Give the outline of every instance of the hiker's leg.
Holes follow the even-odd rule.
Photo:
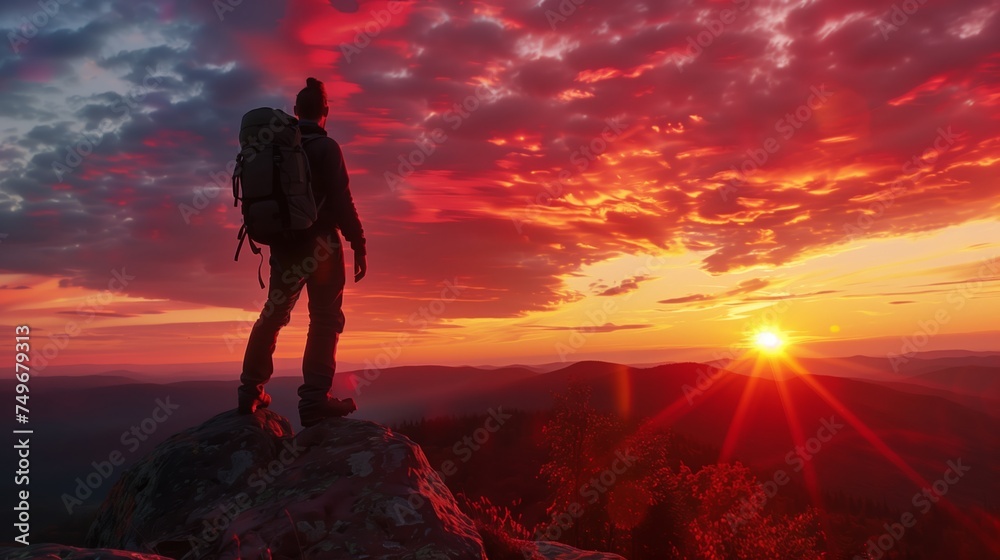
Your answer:
[[[338,235],[334,233],[315,244],[317,267],[305,283],[308,294],[309,326],[303,360],[303,382],[298,391],[300,399],[299,410],[327,401],[335,369],[335,356],[338,339],[344,328],[345,320],[342,308],[345,279],[343,250]]]
[[[250,333],[244,358],[239,391],[241,399],[251,400],[263,395],[263,386],[270,378],[273,373],[273,356],[279,331],[290,321],[291,312],[301,293],[305,279],[294,274],[295,256],[279,248],[272,247],[269,261],[270,271],[267,294],[268,298]]]

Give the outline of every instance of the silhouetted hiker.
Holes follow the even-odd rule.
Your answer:
[[[354,278],[356,283],[365,276],[367,270],[364,233],[348,186],[349,180],[341,150],[337,142],[328,137],[324,127],[328,113],[327,97],[322,82],[309,77],[306,87],[298,93],[294,109],[311,172],[313,187],[319,209],[317,221],[308,229],[303,241],[271,243],[268,299],[249,336],[238,391],[238,408],[241,413],[248,414],[269,405],[272,400],[263,387],[273,374],[273,355],[279,330],[289,322],[290,314],[304,286],[308,293],[309,326],[302,364],[303,384],[298,388],[300,420],[303,426],[310,426],[325,418],[343,416],[357,409],[353,400],[331,398],[329,394],[335,369],[336,345],[345,323],[342,307],[345,278],[343,250],[337,230],[350,242],[354,255]]]

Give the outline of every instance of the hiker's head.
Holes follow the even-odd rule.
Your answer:
[[[328,111],[327,98],[323,82],[311,77],[306,80],[306,86],[298,93],[293,111],[297,117],[319,122],[320,126],[324,126]]]

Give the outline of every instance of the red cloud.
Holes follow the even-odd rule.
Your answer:
[[[709,253],[700,266],[713,273],[794,262],[860,237],[904,236],[995,216],[1000,56],[994,50],[1000,26],[993,4],[980,0],[926,4],[886,38],[877,24],[887,14],[866,2],[752,3],[694,56],[678,60],[696,36],[731,3],[693,4],[682,2],[586,2],[553,29],[545,15],[557,2],[413,2],[386,20],[387,2],[362,2],[355,12],[317,0],[292,2],[276,24],[239,9],[221,22],[208,11],[193,12],[189,52],[154,52],[165,80],[161,90],[149,93],[124,126],[63,183],[46,176],[50,160],[62,158],[69,138],[18,181],[31,181],[16,226],[41,233],[24,247],[35,256],[0,256],[3,269],[72,276],[73,282],[101,289],[111,268],[126,265],[136,274],[135,295],[255,309],[261,300],[252,278],[256,263],[231,261],[237,217],[223,188],[186,224],[179,211],[233,156],[238,115],[255,105],[289,105],[308,74],[327,81],[332,105],[329,131],[343,146],[359,211],[369,235],[371,274],[351,301],[352,311],[375,321],[405,316],[445,280],[457,280],[468,289],[448,311],[448,317],[514,316],[559,305],[577,296],[567,291],[560,279],[584,265],[622,254],[685,248]],[[385,177],[438,130],[448,137],[412,164],[403,188],[390,189]],[[48,81],[72,96],[72,66],[40,61],[65,73]],[[700,301],[717,297],[698,294],[668,302]],[[27,76],[26,65],[15,65],[16,75]]]

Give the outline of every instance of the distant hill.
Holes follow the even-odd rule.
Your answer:
[[[993,399],[1000,399],[1000,367],[974,366],[963,366],[936,370],[913,377],[910,381],[932,387],[939,388],[960,394],[975,395]]]
[[[940,397],[951,401],[973,410],[981,412],[995,418],[1000,422],[1000,399],[987,395],[980,395],[954,392],[946,389],[925,384],[917,383],[909,380],[902,382],[877,382],[896,391],[913,394]]]
[[[116,370],[100,374],[81,376],[57,376],[39,375],[31,377],[31,385],[36,389],[82,389],[139,383],[141,376],[133,372],[125,370]]]
[[[915,357],[891,359],[887,357],[858,356],[831,358],[797,358],[797,362],[807,371],[814,375],[819,375],[885,381],[902,381],[935,371],[962,368],[978,367],[995,368],[1000,367],[1000,354],[963,352],[963,355],[947,357],[937,353],[919,354]]]
[[[644,369],[591,360],[548,372],[511,367],[490,370],[470,367],[410,366],[377,371],[337,373],[334,394],[354,397],[360,406],[354,417],[388,424],[409,419],[460,414],[485,414],[490,408],[545,410],[551,406],[553,392],[563,391],[573,379],[592,385],[595,406],[627,417],[655,417],[658,424],[710,446],[723,449],[732,426],[730,459],[742,461],[763,472],[786,471],[799,478],[788,458],[797,445],[814,437],[829,418],[845,426],[808,462],[823,490],[840,490],[905,507],[920,487],[865,437],[876,437],[930,483],[941,477],[948,461],[960,458],[973,468],[948,497],[959,502],[994,506],[1000,484],[992,469],[1000,462],[1000,441],[995,418],[937,394],[917,394],[875,382],[819,375],[792,377],[783,382],[749,377],[695,363],[674,363]],[[38,379],[32,387],[33,469],[33,511],[52,525],[32,526],[39,539],[45,538],[46,530],[89,523],[89,517],[123,469],[169,435],[234,407],[237,380],[136,383],[122,376]],[[60,496],[71,493],[115,450],[125,459],[71,514],[67,513]],[[267,388],[274,398],[273,410],[296,421],[298,377],[274,378]],[[177,408],[168,415],[154,412],[166,400]],[[845,420],[854,416],[863,424],[860,430]],[[0,398],[11,399],[10,389],[4,389]],[[10,481],[0,486],[10,492]],[[741,420],[735,417],[742,405]]]

